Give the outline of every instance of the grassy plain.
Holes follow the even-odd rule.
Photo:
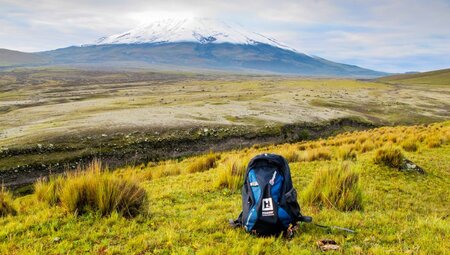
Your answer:
[[[14,179],[15,171],[26,174],[39,168],[47,169],[49,165],[60,165],[84,158],[108,156],[117,157],[118,151],[132,161],[132,155],[139,155],[144,151],[160,151],[146,143],[156,144],[164,138],[167,144],[172,141],[174,149],[163,154],[176,154],[175,149],[186,150],[178,147],[177,140],[190,141],[195,145],[201,139],[212,137],[252,137],[267,133],[277,137],[282,135],[277,131],[287,125],[303,123],[312,124],[342,118],[354,118],[377,125],[416,124],[447,120],[449,116],[450,83],[445,79],[430,84],[380,80],[367,81],[340,79],[317,79],[301,77],[259,76],[220,74],[200,74],[172,72],[126,71],[92,71],[58,68],[36,69],[18,69],[0,72],[0,171],[9,170],[6,180]],[[307,139],[309,130],[305,127],[304,135],[296,135]],[[427,79],[435,81],[440,77]],[[198,151],[206,150],[199,147]]]
[[[35,194],[16,198],[12,203],[18,213],[0,218],[0,254],[60,254],[64,253],[119,254],[309,254],[321,253],[315,243],[318,239],[329,238],[337,241],[341,248],[335,254],[445,254],[450,248],[450,244],[445,240],[450,234],[449,214],[450,190],[450,121],[431,125],[386,127],[365,131],[349,132],[325,139],[291,144],[285,144],[250,148],[220,153],[211,153],[182,160],[176,160],[132,166],[117,170],[113,174],[119,176],[133,176],[140,180],[148,196],[149,214],[141,214],[133,218],[125,218],[119,212],[106,216],[94,212],[76,216],[61,205],[50,205],[37,199]],[[327,231],[309,224],[302,224],[292,240],[280,237],[256,238],[239,229],[231,229],[226,221],[238,215],[241,205],[240,193],[235,186],[236,178],[223,178],[227,175],[242,175],[238,169],[254,155],[265,151],[279,153],[289,158],[294,185],[300,193],[302,209],[305,215],[312,215],[316,223],[340,226],[356,230],[356,235],[336,230]],[[332,206],[324,206],[307,203],[306,189],[321,169],[339,169],[345,157],[346,163],[359,178],[362,203],[358,210],[342,211]],[[405,157],[425,169],[425,174],[412,171],[401,171],[395,167],[377,163],[379,150],[388,145],[400,149],[401,157]],[[411,149],[411,139],[414,139],[415,149]],[[354,152],[354,156],[348,158],[349,152]],[[400,156],[394,155],[390,162]]]
[[[337,79],[316,79],[289,77],[265,76],[201,75],[185,73],[116,72],[87,71],[68,69],[18,69],[0,73],[0,99],[0,146],[11,147],[20,144],[34,144],[47,141],[51,138],[73,136],[95,132],[110,135],[119,130],[155,129],[192,126],[233,125],[258,126],[303,122],[315,122],[350,116],[357,116],[378,124],[406,124],[427,123],[448,118],[450,84],[446,82],[432,87],[426,86],[411,86],[368,81]]]

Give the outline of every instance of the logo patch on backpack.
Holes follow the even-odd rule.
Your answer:
[[[274,215],[273,206],[273,202],[272,198],[263,198],[262,203],[262,216],[272,216]]]

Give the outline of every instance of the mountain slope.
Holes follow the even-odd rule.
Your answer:
[[[54,64],[86,64],[103,65],[107,64],[119,66],[138,67],[184,68],[193,69],[198,68],[223,71],[235,71],[259,73],[270,73],[325,76],[368,77],[378,77],[384,75],[383,73],[357,67],[333,62],[265,44],[247,44],[213,43],[204,44],[192,42],[175,42],[173,43],[152,43],[95,45],[80,47],[72,47],[41,53],[41,55],[52,58]]]
[[[386,73],[374,71],[356,66],[338,63],[305,54],[276,40],[245,29],[240,26],[210,19],[194,18],[190,19],[167,19],[142,25],[123,33],[100,38],[93,44],[89,44],[64,48],[32,54],[24,53],[15,57],[6,57],[0,58],[0,66],[49,65],[80,66],[100,68],[151,68],[161,70],[213,71],[264,74],[280,74],[335,77],[375,78],[387,75]]]
[[[385,77],[377,79],[384,82],[396,83],[407,84],[418,84],[441,85],[450,85],[450,69],[443,69],[439,70],[421,73],[407,74],[394,75]]]
[[[44,56],[31,53],[26,53],[18,51],[11,50],[5,49],[0,49],[0,67],[12,66],[16,66],[33,65],[44,64],[48,62],[48,59]]]

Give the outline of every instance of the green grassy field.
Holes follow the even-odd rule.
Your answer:
[[[444,254],[450,250],[450,244],[446,241],[450,233],[449,213],[450,191],[450,121],[426,126],[392,127],[342,134],[331,138],[293,144],[250,148],[242,150],[214,154],[213,164],[202,164],[211,160],[211,154],[184,159],[129,167],[117,170],[113,174],[119,176],[133,176],[138,179],[148,195],[149,211],[132,218],[126,218],[117,213],[102,217],[94,212],[76,216],[63,206],[52,206],[37,200],[35,194],[16,198],[12,203],[18,213],[0,218],[0,253],[5,254],[188,254],[307,254],[320,253],[315,241],[324,238],[334,239],[342,248],[336,254]],[[294,237],[289,240],[282,237],[262,238],[253,237],[240,229],[231,229],[226,220],[236,217],[240,210],[241,199],[239,191],[218,185],[221,174],[230,166],[229,162],[245,162],[255,155],[264,151],[280,153],[289,159],[294,183],[302,197],[315,174],[321,169],[337,169],[349,152],[355,152],[348,164],[358,174],[363,197],[362,209],[344,212],[333,208],[315,206],[299,199],[304,214],[313,216],[315,222],[327,225],[335,225],[357,230],[356,235],[336,230],[326,231],[309,224],[301,225]],[[378,149],[388,144],[400,148],[404,156],[424,169],[426,174],[404,171],[375,163],[374,159]]]

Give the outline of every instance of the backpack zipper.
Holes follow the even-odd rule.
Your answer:
[[[276,170],[273,174],[272,178],[270,179],[269,184],[273,186],[274,184],[275,179],[277,172]]]

